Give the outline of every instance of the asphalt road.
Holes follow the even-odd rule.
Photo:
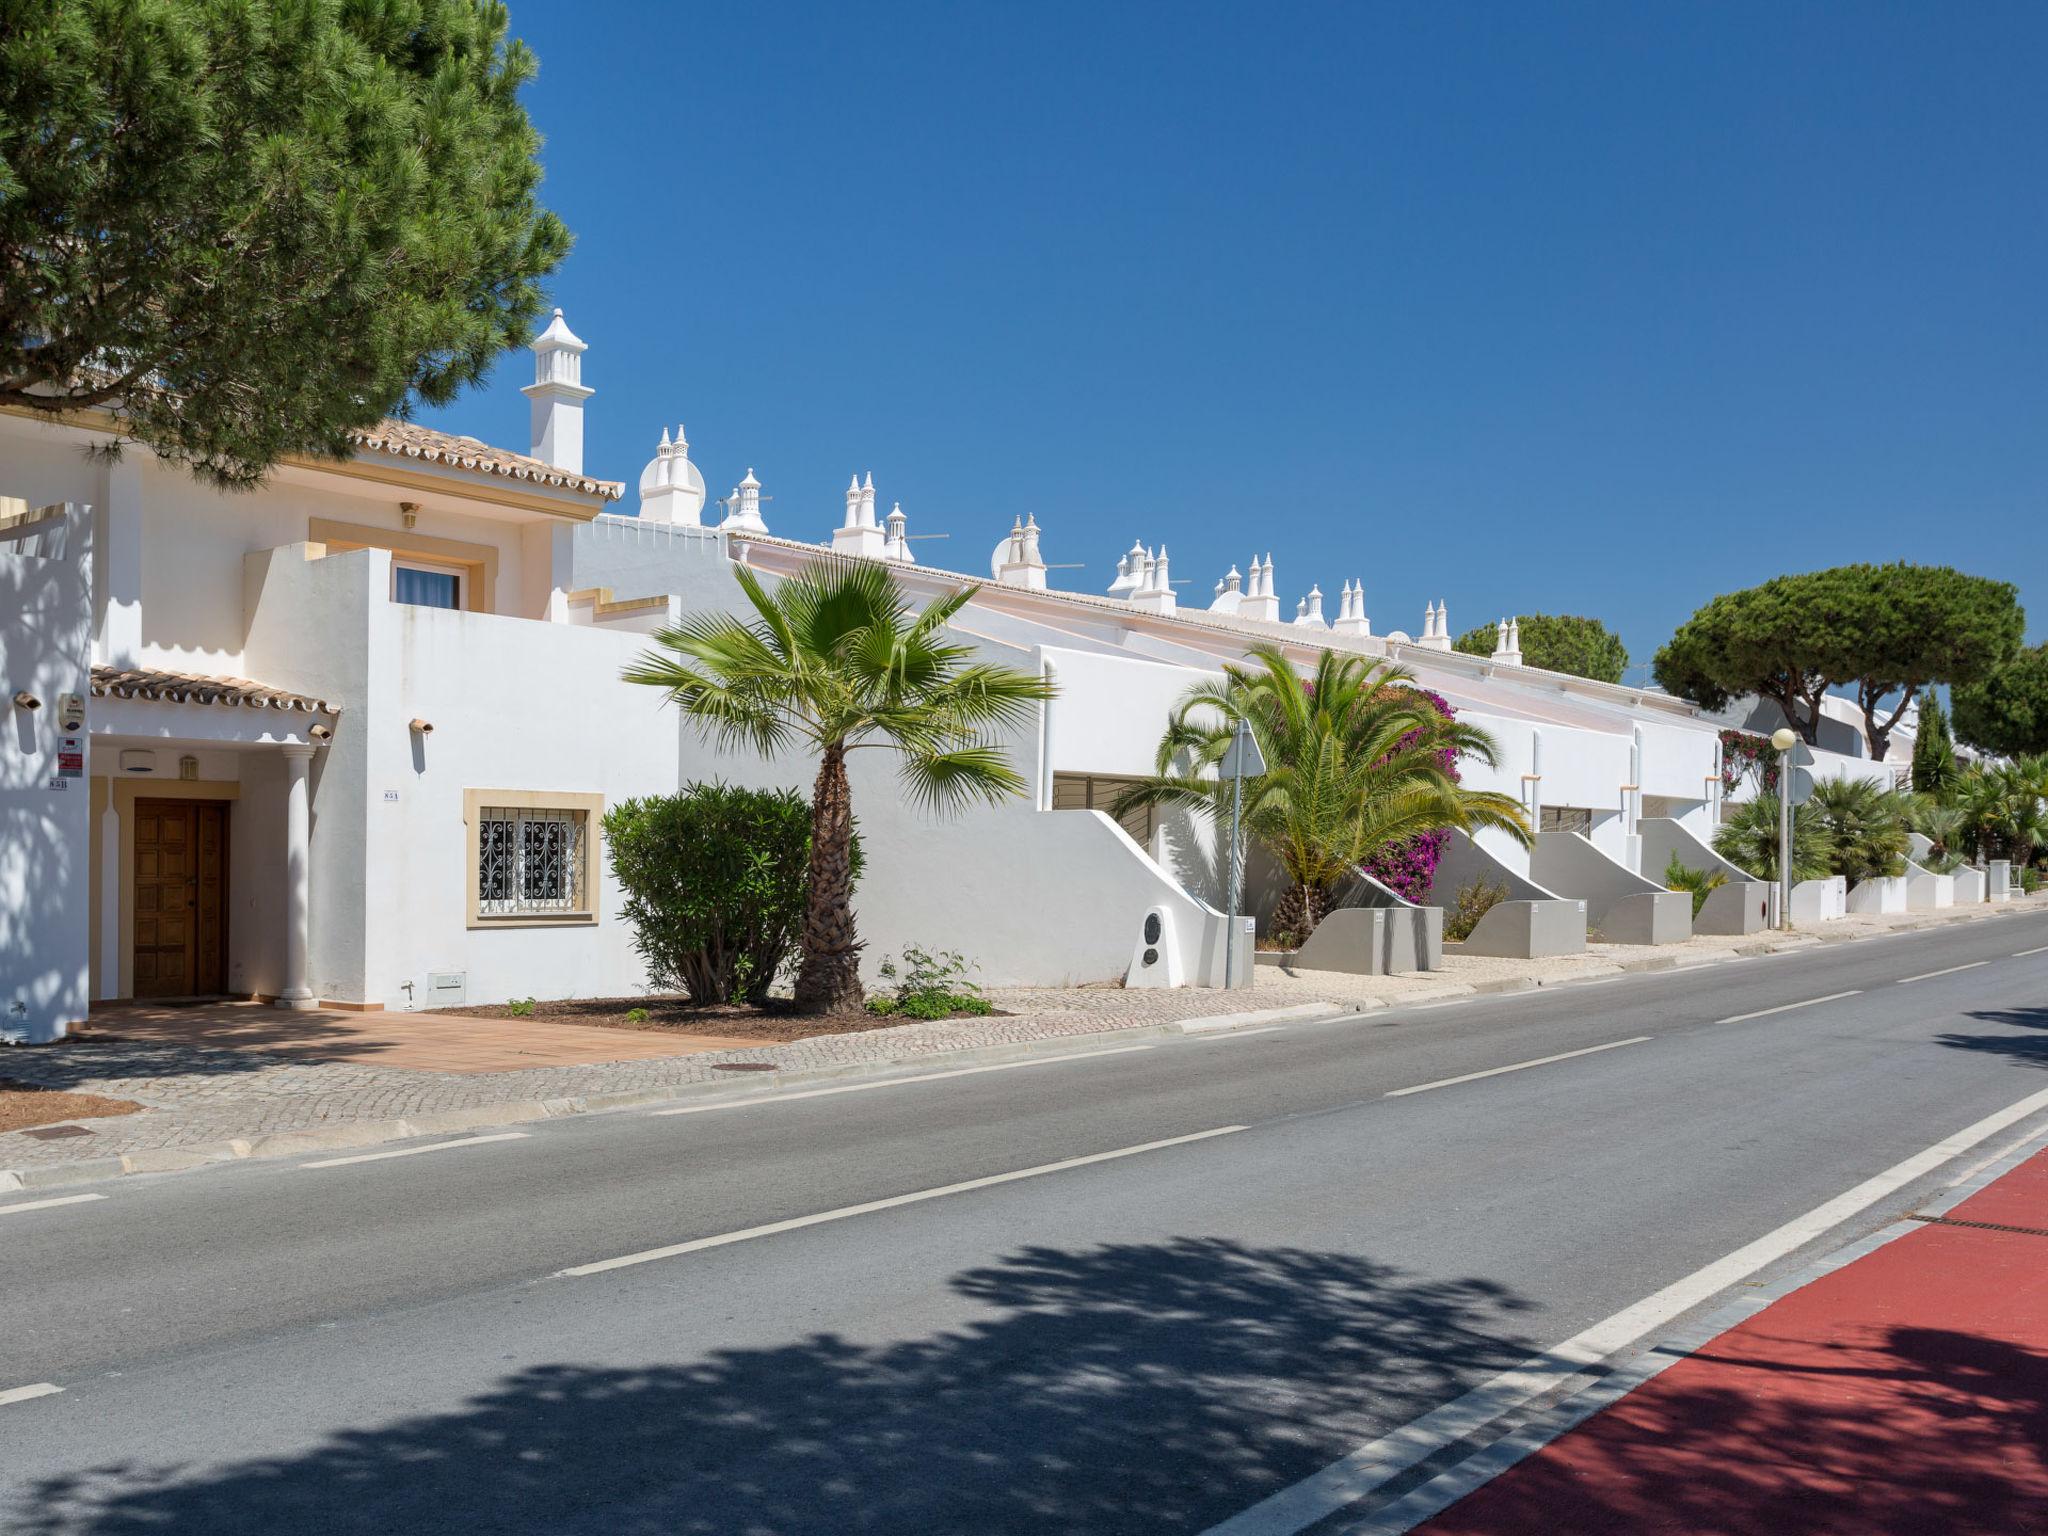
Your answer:
[[[2048,1088],[2048,947],[2048,921],[2032,914],[1705,968],[1217,1037],[1051,1048],[1023,1064],[685,1113],[578,1117],[410,1156],[229,1168],[96,1185],[98,1198],[28,1210],[24,1195],[0,1198],[0,1529],[11,1533],[456,1531],[652,1533],[1202,1531],[1258,1505],[1231,1530],[1290,1531],[1328,1511],[1260,1502],[1650,1297],[1943,1140]],[[2017,1117],[1737,1276],[1737,1290],[1895,1218],[1972,1161],[2048,1121],[2048,1106]],[[1653,1327],[1724,1303],[1718,1282],[1661,1307]],[[1369,1501],[1313,1529],[1341,1530]]]

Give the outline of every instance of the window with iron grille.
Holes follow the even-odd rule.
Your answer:
[[[588,813],[582,810],[513,808],[484,806],[478,817],[478,912],[482,917],[575,914],[586,911],[586,853]]]

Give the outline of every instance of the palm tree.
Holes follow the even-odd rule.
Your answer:
[[[660,688],[719,749],[746,747],[767,758],[801,745],[820,754],[811,803],[811,851],[796,1004],[809,1013],[857,1008],[863,995],[858,973],[859,943],[851,899],[853,822],[847,754],[875,746],[894,750],[902,783],[911,801],[931,810],[951,810],[972,802],[997,803],[1027,787],[991,733],[1024,723],[1053,690],[1039,674],[973,661],[973,647],[947,640],[944,627],[976,590],[965,586],[914,613],[892,576],[880,565],[816,563],[779,582],[771,594],[745,565],[733,570],[755,612],[751,620],[718,611],[695,615],[654,635],[655,646],[624,672],[625,680]]]
[[[1507,794],[1467,789],[1455,778],[1455,763],[1462,754],[1494,764],[1497,746],[1486,731],[1448,719],[1401,668],[1324,651],[1312,676],[1305,679],[1278,645],[1255,645],[1244,663],[1225,665],[1221,680],[1196,685],[1176,704],[1157,751],[1156,774],[1117,797],[1115,815],[1147,805],[1207,809],[1220,827],[1229,823],[1231,785],[1215,772],[1240,719],[1248,723],[1268,770],[1244,785],[1243,828],[1275,854],[1291,883],[1272,919],[1275,931],[1302,941],[1312,932],[1342,883],[1354,878],[1361,862],[1420,833],[1448,828],[1505,830],[1527,845],[1531,837],[1521,805]]]
[[[1845,877],[1852,883],[1902,874],[1909,841],[1900,796],[1868,780],[1839,777],[1815,782],[1808,802],[1832,845],[1831,862],[1834,873]]]
[[[1711,839],[1715,852],[1757,878],[1773,881],[1779,879],[1780,804],[1775,793],[1763,793],[1748,801],[1732,805]],[[1831,841],[1808,803],[1793,807],[1792,875],[1795,882],[1826,877],[1832,872],[1830,864]]]
[[[1997,858],[2009,858],[2016,867],[2025,864],[2048,835],[2048,753],[2004,763],[1981,765],[1960,777],[1951,799],[1966,817],[1965,840],[1971,844],[1979,861]]]

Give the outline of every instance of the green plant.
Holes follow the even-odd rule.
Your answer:
[[[507,1005],[507,1011],[510,1016],[519,1018],[532,1017],[536,1012],[537,999],[530,996],[526,998],[510,1000]]]
[[[1697,919],[1711,892],[1728,883],[1725,871],[1717,870],[1705,871],[1692,869],[1684,864],[1675,851],[1668,861],[1664,876],[1667,890],[1689,892],[1692,900],[1692,916]]]
[[[863,997],[858,971],[860,945],[853,908],[853,813],[847,754],[871,746],[891,750],[910,800],[929,810],[950,810],[975,801],[995,804],[1023,792],[1025,783],[995,735],[1021,727],[1054,689],[1040,673],[974,660],[974,647],[946,639],[946,625],[976,590],[966,586],[914,613],[892,575],[878,563],[818,564],[778,581],[771,594],[744,564],[731,567],[754,612],[751,620],[720,612],[699,613],[655,634],[655,647],[624,672],[625,679],[661,689],[706,738],[723,748],[743,747],[770,758],[801,744],[820,754],[811,800],[811,850],[795,999],[800,1010],[816,1013],[856,1007]]]
[[[1912,788],[1916,793],[1941,799],[1951,793],[1961,773],[1954,751],[1948,720],[1938,695],[1930,689],[1921,706],[1911,763]]]
[[[1902,874],[1909,843],[1902,797],[1868,780],[1842,777],[1821,780],[1813,786],[1808,805],[1830,842],[1830,870],[1854,883]]]
[[[1242,663],[1225,664],[1221,681],[1195,685],[1175,705],[1156,753],[1156,774],[1117,796],[1114,815],[1152,804],[1199,808],[1227,826],[1233,790],[1216,770],[1240,720],[1247,723],[1266,763],[1266,772],[1243,783],[1242,826],[1277,858],[1290,883],[1272,917],[1272,931],[1307,939],[1341,884],[1353,878],[1358,866],[1420,834],[1451,828],[1497,828],[1527,843],[1531,837],[1520,803],[1505,794],[1466,788],[1456,779],[1456,760],[1466,754],[1492,765],[1497,747],[1488,732],[1445,716],[1404,670],[1354,655],[1323,651],[1313,673],[1305,678],[1281,648],[1261,642]]]
[[[885,959],[877,969],[881,979],[891,984],[894,991],[868,999],[868,1010],[880,1016],[900,1014],[922,1020],[942,1019],[962,1013],[987,1016],[994,1008],[967,976],[970,966],[959,953],[951,951],[929,952],[914,944],[903,949],[900,960]]]
[[[2019,866],[2016,874],[2016,878],[2023,893],[2031,895],[2039,891],[2043,884],[2043,874],[2031,865]]]
[[[625,1016],[629,1023],[638,1024],[647,1022],[650,1016],[649,1010],[644,1007],[635,1007],[628,1010]]]
[[[1954,731],[1963,741],[1987,753],[2019,756],[2048,752],[2048,643],[2024,650],[1977,681],[1953,688]]]
[[[1966,575],[1952,568],[1861,564],[1773,579],[1759,586],[1716,598],[1683,624],[1654,660],[1655,676],[1663,689],[1715,711],[1740,695],[1755,694],[1777,703],[1786,720],[1811,745],[1817,742],[1822,697],[1833,687],[1851,688],[1862,713],[1870,757],[1885,757],[1890,732],[1923,687],[1931,683],[1968,684],[2010,659],[2021,640],[2025,622],[2013,584]]]
[[[1962,838],[1979,861],[2007,857],[2016,867],[2031,859],[2036,849],[2048,839],[2048,770],[2048,753],[2004,763],[1980,765],[1961,777],[1951,798],[1967,823]]]
[[[1517,619],[1524,665],[1618,685],[1628,667],[1629,657],[1623,640],[1596,617],[1532,614]],[[1482,625],[1464,633],[1453,642],[1453,649],[1469,654],[1491,656],[1497,643],[1498,625]]]
[[[501,350],[525,342],[542,310],[541,282],[569,250],[569,233],[536,202],[539,138],[518,99],[536,61],[508,31],[504,6],[472,0],[407,0],[406,4],[248,4],[227,0],[42,0],[5,6],[0,36],[0,405],[38,415],[117,406],[122,428],[160,456],[224,485],[250,487],[287,453],[348,456],[351,435],[416,402],[440,406],[485,377]]]
[[[1779,800],[1775,794],[1760,794],[1755,799],[1731,805],[1721,826],[1715,832],[1711,843],[1716,853],[1758,879],[1775,880],[1779,879]],[[1798,805],[1793,810],[1792,877],[1797,882],[1829,876],[1831,843],[1809,805]]]
[[[793,790],[754,789],[715,783],[686,785],[678,794],[631,799],[616,805],[604,816],[604,833],[611,866],[625,892],[624,912],[653,986],[684,991],[697,1004],[762,1001],[796,945],[803,914],[811,843],[811,817],[803,798]],[[858,841],[853,845],[854,873],[858,873]]]
[[[1445,912],[1443,934],[1444,941],[1461,943],[1469,939],[1481,920],[1495,905],[1509,898],[1510,893],[1507,885],[1487,882],[1482,879],[1464,885],[1457,890],[1453,905]]]

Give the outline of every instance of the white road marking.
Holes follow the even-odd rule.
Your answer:
[[[2048,1090],[2043,1090],[1981,1120],[1512,1369],[1378,1439],[1358,1447],[1331,1465],[1209,1529],[1203,1536],[1292,1536],[1355,1502],[1433,1454],[1562,1385],[1590,1379],[1589,1368],[1845,1222],[2012,1125],[2048,1108]]]
[[[1722,1024],[1729,1024],[1759,1018],[1855,996],[1861,994],[1861,988],[1840,992],[1721,1019],[1715,1022]]]
[[[1634,1037],[1596,1046],[1548,1056],[1390,1091],[1383,1097],[1399,1097],[1465,1083],[1606,1051],[1638,1043],[1644,1043],[1654,1037]]]
[[[1229,1125],[1213,1129],[899,1195],[567,1268],[556,1273],[558,1278],[584,1276],[719,1247],[940,1198],[1237,1133],[1248,1128],[1242,1125]]]
[[[4,1390],[0,1390],[0,1406],[31,1400],[61,1393],[64,1389],[51,1383],[44,1382]]]
[[[527,1138],[528,1133],[517,1131],[459,1138],[423,1146],[346,1156],[309,1162],[299,1165],[303,1169],[318,1169],[350,1165],[373,1161],[401,1158],[469,1146]]]
[[[1897,984],[1905,984],[1952,974],[1987,965],[1988,961],[1981,960],[1898,979]]]
[[[859,1092],[946,1079],[1145,1051],[1151,1049],[1147,1044],[1053,1055],[1023,1060],[867,1081],[824,1088],[762,1095],[652,1111],[651,1116],[658,1117],[704,1113]]]
[[[2013,958],[2023,958],[2045,953],[2048,953],[2048,946],[2042,946],[2014,953]]]
[[[1270,1026],[1261,1028],[1238,1030],[1215,1034],[1198,1035],[1192,1038],[1201,1043],[1222,1043],[1255,1036],[1280,1032],[1280,1026]]]
[[[0,1205],[0,1216],[27,1211],[103,1200],[107,1198],[103,1193],[86,1193],[67,1196],[46,1198],[4,1205]]]

